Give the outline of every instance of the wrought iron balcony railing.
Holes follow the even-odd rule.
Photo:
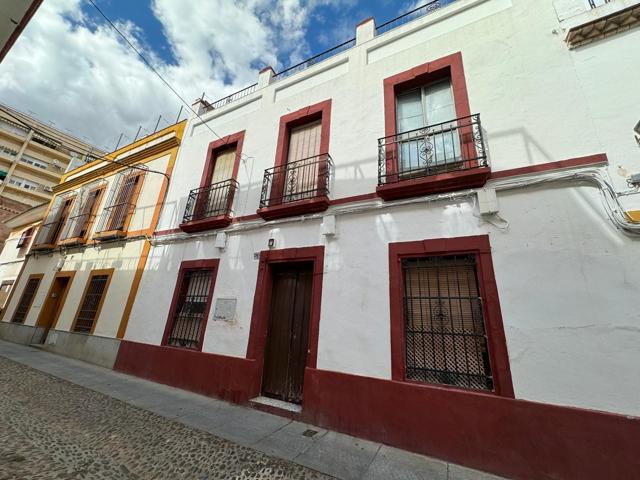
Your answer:
[[[264,174],[260,204],[260,208],[272,207],[281,204],[303,200],[325,197],[329,196],[329,184],[333,167],[332,159],[328,153],[319,155],[267,169]]]
[[[412,179],[484,167],[488,166],[487,158],[479,114],[472,115],[381,138],[378,141],[378,184],[382,185]]]
[[[192,190],[191,190],[187,202],[183,218],[183,223],[222,216],[230,216],[232,208],[233,201],[238,185],[237,180],[230,179]]]

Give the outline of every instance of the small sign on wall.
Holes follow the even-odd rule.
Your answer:
[[[215,303],[213,319],[215,321],[220,321],[231,322],[235,316],[237,300],[236,298],[218,298]]]

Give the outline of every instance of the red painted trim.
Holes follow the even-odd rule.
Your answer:
[[[259,389],[260,377],[256,361],[240,358],[166,346],[151,345],[128,341],[121,341],[114,368],[115,370],[214,397],[238,403],[245,404],[259,393],[255,386]]]
[[[360,26],[370,22],[372,21],[375,22],[375,18],[373,17],[369,17],[359,22],[356,26],[356,28],[360,27]]]
[[[357,376],[335,372],[307,369],[305,379],[305,402],[303,406],[303,421],[327,428],[515,479],[528,480],[552,479],[579,480],[628,479],[640,472],[640,457],[637,451],[640,444],[640,419],[602,412],[512,399],[489,394]]]
[[[490,179],[496,179],[526,174],[547,172],[554,170],[587,166],[609,164],[607,154],[601,153],[592,155],[564,160],[533,165],[505,170],[495,171],[491,173]]]
[[[385,136],[391,136],[396,134],[396,93],[450,76],[452,85],[455,108],[457,117],[465,117],[471,114],[461,52],[458,52],[426,63],[384,79],[383,83],[384,89]]]
[[[491,368],[494,382],[495,394],[508,397],[514,397],[514,393],[511,376],[503,324],[488,235],[436,239],[389,244],[389,277],[391,320],[391,344],[392,380],[401,382],[406,381],[405,370],[405,344],[403,294],[404,289],[401,260],[408,257],[465,254],[474,254],[477,262],[477,270],[480,293],[483,300],[483,313],[488,343]],[[438,384],[436,388],[458,388]]]
[[[280,218],[315,213],[327,210],[330,204],[330,200],[325,195],[313,198],[291,202],[283,203],[273,206],[262,208],[257,211],[259,216],[267,221]]]
[[[21,34],[24,29],[27,25],[42,3],[43,0],[33,0],[24,15],[7,40],[0,51],[0,63],[12,47]]]
[[[180,230],[190,233],[227,227],[231,224],[231,217],[228,215],[220,215],[213,217],[209,217],[180,224]]]
[[[160,230],[154,232],[154,236],[158,237],[159,236],[164,236],[182,232],[183,231],[179,228],[172,228],[174,229]]]
[[[219,259],[201,259],[199,260],[183,261],[180,266],[172,300],[163,335],[162,341],[162,345],[168,348],[178,348],[167,346],[168,337],[171,329],[179,298],[185,273],[187,270],[206,269],[213,269],[212,279],[208,294],[207,303],[204,314],[204,323],[201,329],[198,342],[197,351],[202,351],[204,336],[208,322],[208,318],[218,271]]]
[[[267,66],[265,67],[259,71],[259,74],[261,74],[266,72],[270,70],[275,73],[275,72],[271,66]]]
[[[399,182],[383,184],[376,187],[376,193],[385,200],[392,200],[436,193],[455,191],[471,188],[476,188],[484,186],[491,173],[490,167],[475,168],[425,177],[404,180]]]
[[[358,202],[375,199],[379,198],[378,192],[363,194],[336,199],[330,200],[330,205],[338,205]]]
[[[292,128],[321,118],[321,129],[320,152],[322,154],[329,153],[330,123],[332,99],[330,99],[308,106],[283,116],[280,119],[274,167],[280,166],[286,164],[288,156],[288,152],[290,132]]]
[[[239,217],[236,217],[232,219],[232,223],[238,223],[252,221],[257,220],[262,218],[260,215],[256,214],[252,214],[248,215]]]
[[[324,245],[314,247],[308,247],[262,251],[260,255],[260,260],[256,285],[249,338],[247,349],[247,358],[257,362],[261,378],[264,361],[264,354],[267,335],[272,283],[271,265],[278,263],[300,262],[309,261],[313,262],[312,302],[310,313],[309,338],[309,352],[307,358],[307,368],[315,368],[317,363],[317,354],[322,293],[322,285],[324,269]]]
[[[200,183],[200,188],[205,187],[209,185],[215,164],[216,155],[223,149],[229,148],[235,145],[236,149],[235,161],[231,179],[237,179],[245,133],[245,130],[226,136],[223,138],[210,143],[207,150],[207,156]]]

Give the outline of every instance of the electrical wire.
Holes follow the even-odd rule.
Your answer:
[[[225,145],[228,143],[228,137],[226,140],[222,137],[209,126],[200,115],[175,89],[156,69],[128,38],[124,33],[120,31],[117,27],[101,9],[97,5],[93,0],[87,0],[98,12],[105,20],[118,34],[126,43],[156,75],[163,83],[202,123],[209,130],[220,140],[223,140]],[[241,157],[246,155],[241,152]]]

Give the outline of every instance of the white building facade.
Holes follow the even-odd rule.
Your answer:
[[[640,272],[639,224],[633,222],[640,200],[628,177],[640,169],[640,153],[631,128],[640,120],[640,29],[635,28],[638,1],[611,0],[601,7],[582,0],[460,0],[439,7],[435,1],[412,16],[378,28],[372,19],[358,25],[354,41],[277,76],[269,67],[261,72],[256,85],[214,104],[200,103],[200,115],[189,120],[115,369],[286,415],[316,424],[514,478],[627,478],[640,467],[634,450],[640,441],[640,318],[636,303]]]

